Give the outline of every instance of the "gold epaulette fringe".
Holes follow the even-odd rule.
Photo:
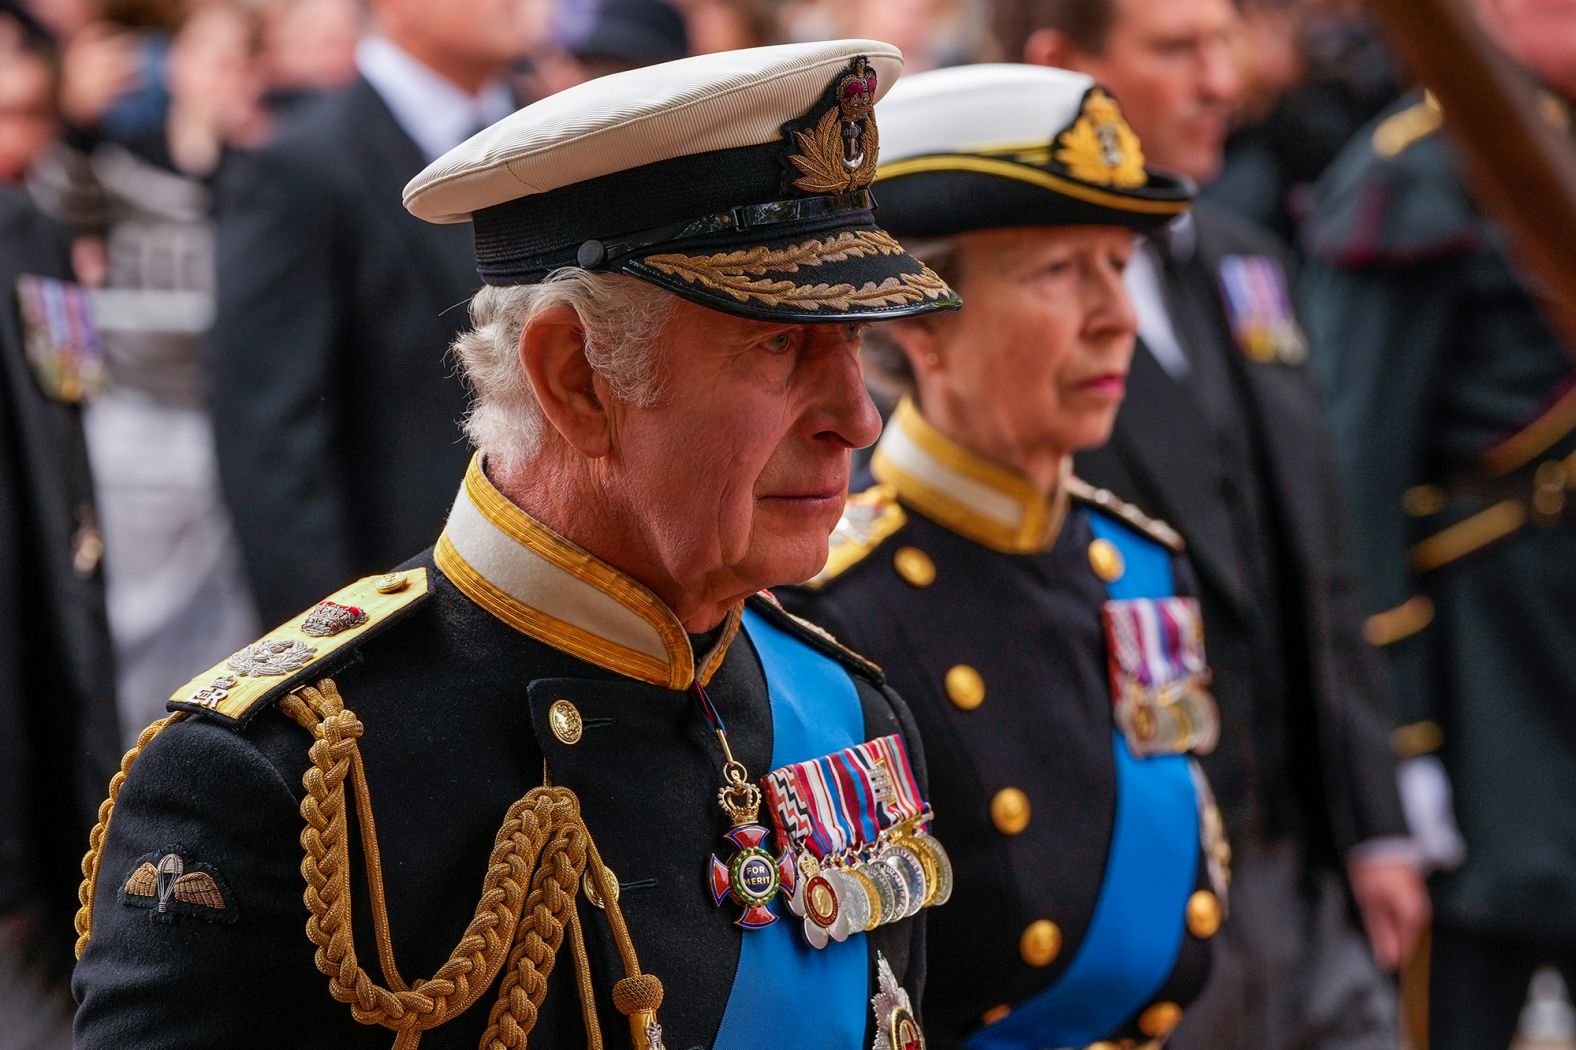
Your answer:
[[[1118,498],[1108,490],[1094,486],[1076,476],[1071,476],[1067,479],[1066,488],[1071,498],[1091,504],[1103,511],[1114,516],[1174,552],[1180,552],[1187,546],[1180,534],[1164,521],[1150,517],[1138,508]]]

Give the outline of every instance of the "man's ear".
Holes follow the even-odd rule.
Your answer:
[[[1023,59],[1024,63],[1076,70],[1081,68],[1078,62],[1082,53],[1065,33],[1055,28],[1044,27],[1036,30],[1025,41]]]
[[[586,357],[584,325],[578,313],[566,303],[547,308],[528,321],[521,334],[518,350],[523,368],[548,424],[582,455],[594,459],[607,456],[611,448],[611,424],[606,403],[598,389],[597,376]]]

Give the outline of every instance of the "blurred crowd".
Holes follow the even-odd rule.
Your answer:
[[[2,0],[0,15],[0,182],[17,188],[70,232],[70,274],[82,287],[102,291],[95,320],[103,337],[103,371],[85,420],[96,482],[123,737],[157,716],[182,672],[232,648],[349,572],[383,562],[346,556],[317,574],[276,570],[264,546],[295,553],[346,547],[348,538],[293,529],[272,519],[312,511],[276,502],[255,542],[231,520],[258,487],[286,497],[301,478],[227,477],[213,430],[256,448],[259,434],[236,434],[236,397],[290,361],[262,342],[279,319],[265,317],[260,271],[302,278],[308,245],[291,257],[275,251],[288,231],[256,228],[261,203],[243,188],[253,171],[272,181],[285,176],[254,161],[291,122],[310,123],[316,103],[355,91],[355,84],[396,82],[419,63],[478,102],[468,116],[460,103],[452,120],[418,115],[425,82],[386,104],[419,148],[388,186],[508,110],[595,76],[684,56],[792,40],[874,36],[902,47],[909,71],[1002,58],[1028,38],[1027,24],[1062,9],[1076,19],[1079,3],[989,3],[984,0],[601,0],[455,0],[447,3],[335,0]],[[1194,136],[1209,153],[1227,132],[1224,169],[1204,171],[1204,194],[1293,240],[1310,185],[1352,135],[1400,94],[1397,72],[1357,3],[1247,0],[1226,61],[1199,85],[1180,136]],[[310,399],[328,392],[323,386],[253,423],[310,428]],[[236,320],[248,329],[243,376],[223,353]],[[461,394],[428,362],[436,398],[459,415]],[[348,140],[339,146],[361,187],[373,180]],[[235,288],[236,308],[205,341],[228,287]],[[461,261],[445,308],[462,301],[470,284]],[[277,203],[296,222],[310,189]],[[391,542],[365,551],[386,561],[406,548]],[[226,248],[226,221],[248,240]],[[315,339],[328,340],[332,319],[317,318]],[[398,201],[359,203],[394,214]],[[339,158],[323,155],[319,183]],[[350,520],[335,510],[333,526],[351,531]],[[243,453],[236,471],[261,469]]]
[[[62,751],[69,773],[12,762],[0,790],[16,792],[18,814],[43,795],[59,810],[61,856],[79,850],[115,761],[187,679],[351,578],[385,570],[432,541],[468,454],[456,427],[466,396],[443,352],[465,320],[464,303],[477,285],[467,227],[426,227],[400,208],[402,185],[430,161],[516,108],[593,77],[689,55],[788,41],[871,36],[900,46],[909,71],[983,61],[1044,61],[1099,54],[1105,4],[1053,0],[0,0],[0,205],[39,217],[27,238],[0,238],[0,276],[8,303],[17,276],[44,275],[36,310],[61,316],[91,302],[92,323],[0,380],[33,384],[80,416],[81,456],[58,444],[16,489],[34,498],[58,478],[75,579],[55,586],[37,569],[41,620],[51,603],[102,603],[107,652],[90,661],[98,679],[54,685],[84,709]],[[1196,76],[1152,82],[1177,98],[1121,99],[1171,116],[1144,136],[1146,150],[1200,185],[1202,199],[1273,232],[1295,253],[1307,253],[1317,184],[1348,145],[1411,89],[1359,0],[1239,0],[1218,39],[1183,28],[1141,60],[1191,64]],[[0,950],[0,980],[31,981],[60,1008],[0,1016],[24,1046],[65,1046],[63,973],[70,947],[36,931],[70,929],[72,870],[53,858],[3,855],[0,864],[30,873],[0,899],[8,924]],[[0,705],[38,704],[35,681],[15,697],[0,680]],[[36,734],[33,716],[9,712],[0,723]]]

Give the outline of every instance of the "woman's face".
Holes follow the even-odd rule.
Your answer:
[[[944,395],[954,406],[967,405],[973,444],[984,452],[1011,449],[1065,454],[1099,447],[1108,439],[1122,400],[1138,325],[1121,276],[1134,248],[1134,234],[1110,225],[977,231],[962,235],[960,291],[966,303],[962,311],[929,319],[931,349],[914,357],[923,399]]]

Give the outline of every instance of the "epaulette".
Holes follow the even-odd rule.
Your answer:
[[[769,590],[762,590],[747,601],[751,607],[794,636],[853,670],[862,674],[877,684],[883,684],[884,674],[880,666],[841,643],[831,633],[820,626],[788,611]]]
[[[253,716],[298,687],[331,675],[351,658],[358,644],[395,624],[430,597],[427,569],[415,568],[362,579],[352,583],[184,684],[168,701],[168,710],[192,713],[231,727],[244,726]]]
[[[1113,516],[1174,552],[1181,552],[1185,547],[1185,542],[1179,533],[1164,521],[1152,518],[1134,506],[1118,498],[1109,491],[1092,485],[1073,475],[1067,482],[1067,491],[1072,498],[1091,504],[1099,510]]]
[[[843,514],[831,536],[828,560],[822,570],[805,585],[812,589],[819,589],[864,559],[906,523],[906,515],[891,485],[877,484],[848,498]]]
[[[1375,152],[1386,158],[1398,156],[1415,143],[1440,130],[1444,124],[1444,113],[1438,102],[1431,93],[1426,93],[1419,102],[1380,121],[1373,131],[1371,141]]]

